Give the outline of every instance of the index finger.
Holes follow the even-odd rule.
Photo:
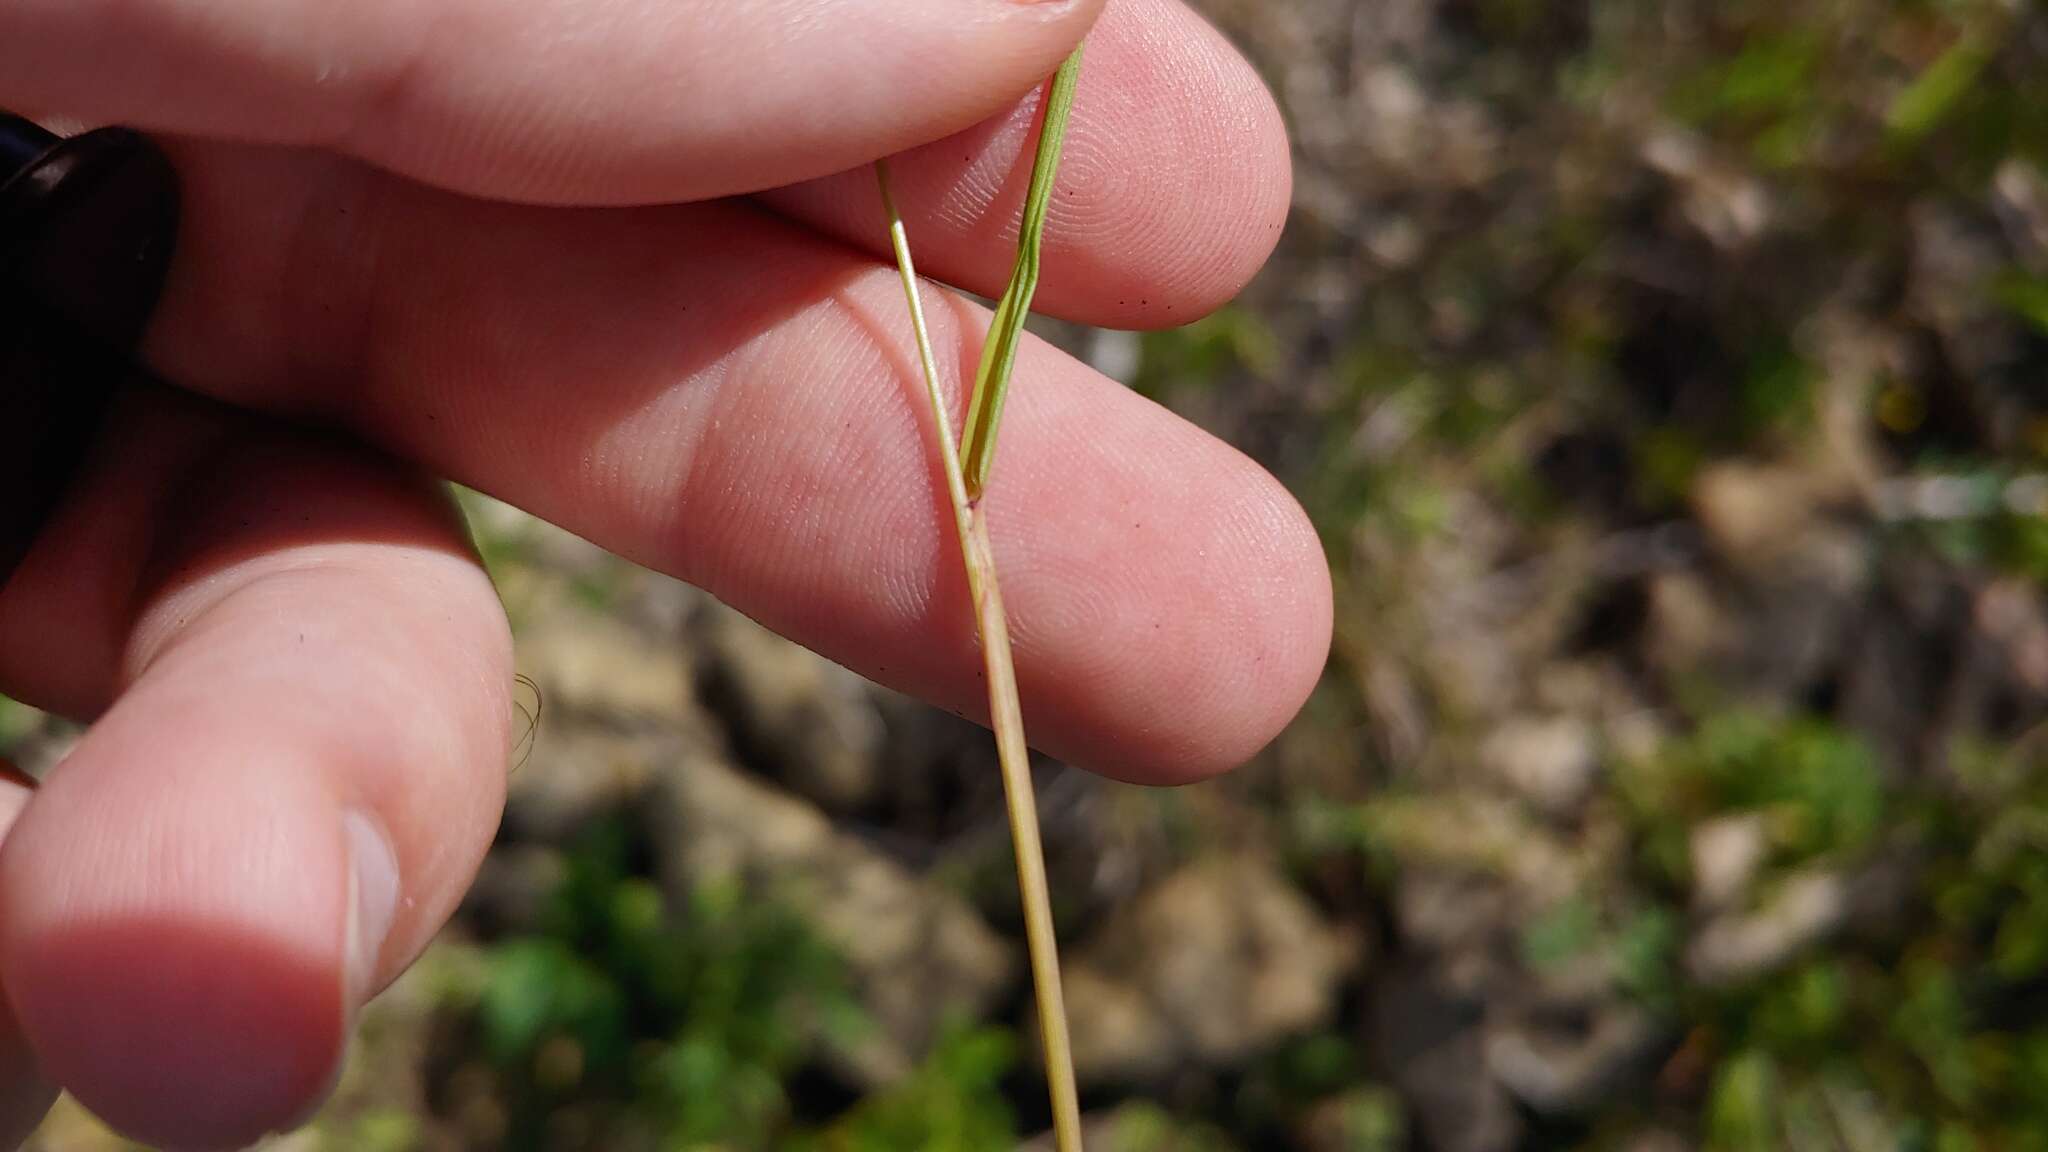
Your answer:
[[[750,0],[744,3],[684,3],[638,0],[15,0],[0,6],[0,105],[190,135],[330,148],[423,180],[477,195],[533,201],[624,204],[702,199],[821,176],[957,131],[998,110],[1052,71],[1088,28],[1104,0]]]

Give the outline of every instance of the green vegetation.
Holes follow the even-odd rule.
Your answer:
[[[837,957],[770,896],[727,888],[705,890],[683,907],[669,907],[655,882],[634,873],[634,846],[622,823],[610,820],[590,828],[576,844],[540,932],[508,938],[488,948],[479,978],[456,982],[443,994],[492,1070],[492,1097],[504,1103],[506,1148],[647,1146],[690,1150],[773,1149],[788,1152],[1007,1152],[1018,1140],[1001,1082],[1015,1061],[1014,1041],[1004,1030],[951,1029],[925,1063],[895,1087],[818,1126],[796,1113],[786,1087],[791,1078],[819,1057],[821,1039],[859,1040],[865,1025]],[[412,1135],[387,1114],[358,1119],[355,1139],[409,1148]]]
[[[1629,767],[1619,774],[1620,790],[1643,839],[1643,854],[1653,877],[1669,889],[1683,889],[1688,883],[1685,835],[1703,820],[1734,813],[1754,813],[1764,819],[1770,864],[1779,867],[1854,859],[1866,853],[1888,822],[1886,787],[1869,747],[1832,725],[1816,719],[1779,719],[1731,710],[1710,715],[1691,736],[1646,764]]]
[[[990,1152],[1015,1148],[1018,1138],[1009,1106],[1000,1091],[1000,1081],[1015,1059],[1015,1042],[1001,1030],[958,1031],[942,1039],[924,1067],[890,1090],[869,1099],[818,1136],[794,1143],[791,1152]]]
[[[1706,1109],[1714,1148],[1819,1147],[1836,1125],[1871,1133],[1872,1147],[1987,1150],[2041,1146],[2048,1138],[2048,1022],[2027,1010],[2048,977],[2048,857],[2034,838],[2048,819],[2048,777],[2042,764],[1995,758],[1968,766],[1953,786],[1879,790],[1854,739],[1806,721],[1771,726],[1745,721],[1731,760],[1719,731],[1703,737],[1700,775],[1719,811],[1764,811],[1774,828],[1774,868],[1822,858],[1845,864],[1911,856],[1921,865],[1918,885],[1866,939],[1815,943],[1798,962],[1775,974],[1729,989],[1685,988],[1681,1005],[1707,1049],[1721,1055]],[[1668,813],[1648,814],[1646,835],[1661,835]]]
[[[609,822],[587,831],[572,854],[543,931],[493,947],[475,1011],[481,1046],[502,1079],[511,1146],[543,1147],[551,1115],[571,1104],[600,1102],[622,1114],[615,1122],[658,1134],[664,1145],[686,1148],[763,1147],[791,1121],[783,1083],[807,1057],[819,1028],[852,1026],[856,1011],[835,958],[777,904],[734,889],[707,890],[683,907],[669,907],[659,887],[630,868],[630,843],[621,825]]]

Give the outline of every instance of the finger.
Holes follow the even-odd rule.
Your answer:
[[[55,1100],[58,1090],[45,1078],[5,999],[0,997],[0,1149],[16,1149],[29,1137]],[[4,839],[31,796],[35,782],[5,760],[0,758],[0,842]]]
[[[1271,96],[1249,64],[1208,24],[1178,0],[1114,0],[1088,36],[1087,52],[1046,232],[1044,268],[1036,304],[1041,311],[1103,326],[1147,328],[1185,323],[1213,310],[1237,295],[1268,258],[1281,232],[1292,194],[1286,130]],[[893,160],[890,174],[924,273],[992,298],[1000,294],[1008,278],[1035,145],[1039,102],[1034,96],[1003,116]],[[861,170],[766,193],[765,202],[842,240],[887,257],[881,205],[872,172]]]
[[[967,610],[938,495],[899,286],[887,270],[745,205],[713,204],[655,211],[566,213],[482,205],[388,183],[368,192],[337,172],[321,182],[348,224],[283,264],[270,246],[247,250],[249,217],[228,207],[194,209],[192,240],[212,255],[183,269],[154,352],[170,375],[229,398],[342,420],[406,456],[528,508],[616,551],[699,584],[779,630],[874,678],[967,712],[982,711]],[[994,522],[1016,627],[1027,714],[1044,749],[1130,779],[1186,780],[1241,763],[1288,720],[1321,670],[1329,630],[1329,584],[1319,544],[1290,496],[1237,452],[1040,343],[1023,355],[996,479]],[[940,306],[941,357],[956,372],[977,354],[983,313]],[[270,380],[320,380],[319,386],[280,391]]]
[[[191,472],[231,431],[218,405],[159,388],[123,397],[112,408],[80,474],[16,572],[0,588],[0,693],[79,720],[104,711],[123,675],[123,663],[150,556],[177,491],[171,480]]]
[[[225,443],[185,475],[156,478],[175,493],[163,506],[146,564],[152,575],[123,660],[124,691],[47,781],[0,851],[0,978],[45,1071],[129,1135],[169,1147],[239,1147],[308,1113],[337,1073],[353,1009],[415,954],[452,908],[490,839],[502,800],[511,676],[506,626],[444,496],[420,480],[341,450],[262,436]],[[36,559],[46,577],[90,557]],[[40,595],[36,581],[5,599]]]
[[[336,148],[422,179],[479,194],[531,200],[624,203],[703,198],[824,175],[956,131],[995,112],[1055,69],[1095,16],[1101,0],[809,0],[683,5],[646,0],[392,0],[339,4],[314,0],[18,0],[0,7],[0,104],[174,132]]]

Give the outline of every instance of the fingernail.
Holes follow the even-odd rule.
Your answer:
[[[352,870],[346,957],[348,989],[353,1005],[366,1001],[377,977],[382,950],[394,919],[400,895],[400,878],[395,854],[380,821],[366,813],[354,809],[343,815]]]

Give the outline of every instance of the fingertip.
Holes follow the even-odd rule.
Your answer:
[[[1297,713],[1323,671],[1332,632],[1332,586],[1321,542],[1298,502],[1279,481],[1243,453],[1125,389],[1095,381],[1082,387],[1017,392],[1012,443],[1051,446],[1014,454],[992,491],[999,560],[1018,638],[1027,716],[1043,716],[1047,750],[1129,783],[1172,786],[1201,781],[1241,765],[1262,750]],[[1041,350],[1035,372],[1089,381]],[[1060,530],[1031,529],[1056,508]]]
[[[1273,96],[1253,66],[1213,27],[1178,0],[1118,0],[1088,29],[1086,52],[1045,235],[1044,269],[1034,306],[1046,314],[1105,327],[1158,330],[1193,321],[1220,308],[1240,292],[1270,257],[1282,233],[1292,199],[1292,171],[1287,127]],[[1035,95],[952,137],[907,152],[891,162],[892,180],[926,273],[986,296],[1001,293],[1016,253],[1015,226],[1028,185],[1042,100]],[[866,170],[841,173],[763,195],[775,209],[853,244],[887,254],[873,178]]]
[[[1253,468],[1236,493],[1237,505],[1214,505],[1213,531],[1206,537],[1191,537],[1180,551],[1159,557],[1161,568],[1181,574],[1182,635],[1155,644],[1178,646],[1181,656],[1173,666],[1129,673],[1147,699],[1120,718],[1121,731],[1142,737],[1120,762],[1105,762],[1104,772],[1129,782],[1170,788],[1203,782],[1242,767],[1267,747],[1301,710],[1327,663],[1333,625],[1329,569],[1319,542],[1293,497],[1265,472]],[[1156,723],[1141,726],[1131,723],[1148,705]]]
[[[1332,580],[1322,542],[1298,501],[1270,474],[1258,468],[1246,484],[1245,506],[1229,529],[1248,586],[1241,592],[1240,623],[1232,635],[1235,651],[1222,657],[1246,669],[1247,690],[1233,693],[1226,677],[1213,721],[1217,735],[1177,764],[1159,764],[1160,784],[1184,784],[1204,781],[1243,765],[1268,746],[1302,710],[1327,665],[1334,623]]]
[[[1061,179],[1068,194],[1053,204],[1041,301],[1045,312],[1112,329],[1159,330],[1189,323],[1222,308],[1241,293],[1268,261],[1281,238],[1292,202],[1293,170],[1288,128],[1273,94],[1250,62],[1201,16],[1177,0],[1132,0],[1107,11],[1091,44]]]
[[[295,1124],[322,1100],[339,1069],[351,1010],[343,967],[346,879],[341,829],[331,802],[304,784],[311,776],[254,749],[203,766],[179,755],[146,755],[147,735],[115,725],[92,733],[44,789],[0,854],[0,895],[10,912],[0,931],[0,966],[10,1001],[44,1071],[113,1127],[135,1138],[170,1149],[239,1148]],[[98,787],[114,755],[135,775],[117,788]]]
[[[35,941],[7,968],[27,1031],[44,1066],[86,1107],[114,1129],[156,1147],[175,1150],[242,1148],[299,1123],[325,1098],[335,1078],[345,1040],[339,984],[326,964],[278,947],[271,937],[230,927],[136,919],[70,927]]]

